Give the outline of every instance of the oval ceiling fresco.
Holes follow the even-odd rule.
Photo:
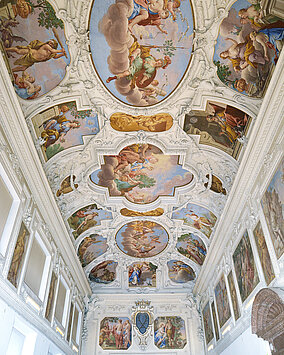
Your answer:
[[[93,62],[98,75],[109,91],[117,98],[125,103],[137,106],[148,106],[159,102],[170,95],[181,81],[189,65],[192,51],[193,35],[194,26],[193,21],[192,8],[189,0],[179,1],[147,0],[140,0],[136,2],[127,0],[108,0],[101,2],[94,0],[92,7],[89,26],[90,34],[90,45]]]
[[[156,256],[164,250],[168,244],[169,237],[167,232],[162,226],[155,222],[149,221],[143,221],[139,220],[128,223],[119,229],[116,235],[116,242],[119,249],[124,253],[128,255],[133,257],[142,258]]]

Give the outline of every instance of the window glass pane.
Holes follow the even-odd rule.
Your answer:
[[[46,256],[44,252],[35,237],[32,243],[31,251],[29,257],[27,268],[25,276],[25,282],[36,295],[39,296],[39,293],[41,282],[43,272],[46,258]]]
[[[58,292],[56,305],[55,312],[55,317],[64,327],[64,324],[62,324],[63,318],[64,309],[66,296],[66,289],[62,282],[60,280]]]
[[[22,353],[23,348],[25,340],[25,335],[18,331],[17,329],[13,328],[10,339],[6,355],[21,355]]]
[[[0,219],[0,238],[1,238],[11,207],[13,202],[13,198],[10,193],[6,185],[0,175],[0,212],[1,210]]]
[[[72,334],[72,340],[77,343],[77,339],[76,339],[78,324],[79,313],[77,308],[75,306],[74,315],[73,325]]]

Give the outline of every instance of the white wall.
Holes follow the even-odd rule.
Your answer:
[[[247,355],[272,355],[269,347],[269,343],[258,337],[251,332],[251,327],[250,327],[245,331],[230,345],[219,355],[238,355],[242,354]]]

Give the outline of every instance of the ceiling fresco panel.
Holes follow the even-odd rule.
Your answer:
[[[237,0],[232,6],[227,17],[222,22],[220,27],[214,54],[214,62],[217,67],[217,74],[222,82],[234,90],[248,96],[257,97],[262,97],[269,82],[282,47],[281,42],[284,37],[284,22],[280,19],[272,15],[264,16],[261,7],[261,3],[258,1]]]
[[[63,79],[66,73],[66,68],[70,62],[70,57],[66,42],[63,23],[56,15],[54,9],[47,0],[5,0],[3,6],[1,3],[1,23],[0,27],[1,39],[1,46],[4,53],[14,88],[20,98],[28,100],[32,100],[45,94],[56,87]]]
[[[84,267],[101,255],[105,253],[108,247],[107,243],[107,239],[97,234],[91,234],[91,235],[84,238],[81,242],[79,246],[77,254],[78,254],[81,263],[83,267]]]
[[[170,95],[181,81],[189,65],[193,45],[194,27],[191,4],[189,0],[181,1],[176,0],[165,3],[161,1],[152,1],[147,2],[143,0],[138,3],[126,0],[119,1],[109,0],[102,2],[94,0],[89,23],[90,37],[90,46],[93,63],[99,77],[108,90],[117,98],[123,102],[136,106],[148,106],[159,102]]]
[[[176,260],[171,260],[167,262],[168,269],[168,273],[170,280],[176,283],[182,284],[186,283],[195,279],[195,274],[192,268],[184,262]]]
[[[178,237],[176,247],[179,253],[192,260],[197,263],[197,264],[202,265],[205,259],[207,252],[206,248],[201,238],[192,233],[185,233],[187,234],[183,234]]]

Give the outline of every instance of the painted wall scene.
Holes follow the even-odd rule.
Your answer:
[[[218,341],[220,337],[218,325],[216,312],[215,307],[215,305],[214,300],[211,304],[212,318],[213,318],[214,330],[216,341]]]
[[[65,38],[63,22],[57,18],[54,9],[47,0],[5,0],[0,2],[1,16],[1,21],[0,28],[2,49],[5,55],[8,68],[16,93],[23,99],[32,100],[45,94],[54,88],[61,82],[65,75],[67,66],[70,62],[70,58]]]
[[[156,287],[156,274],[157,266],[150,262],[137,262],[139,263],[134,263],[129,266],[128,269],[128,277],[129,287]]]
[[[118,113],[112,114],[110,118],[110,123],[112,128],[118,131],[127,132],[143,130],[143,131],[156,132],[163,132],[168,130],[172,127],[173,123],[173,119],[171,115],[164,113],[160,113],[155,115],[147,116],[143,115],[135,116],[119,112]]]
[[[234,314],[235,320],[238,320],[240,317],[240,312],[237,295],[235,285],[234,283],[232,269],[229,273],[227,278],[230,292],[231,299],[233,307]]]
[[[227,17],[222,22],[220,28],[214,55],[214,62],[217,67],[217,74],[221,81],[233,89],[243,94],[255,97],[262,97],[267,86],[281,50],[281,42],[284,37],[284,31],[283,27],[284,23],[274,16],[264,16],[261,7],[261,0],[254,1],[238,0],[232,6]]]
[[[7,278],[17,289],[20,274],[23,266],[24,257],[25,255],[30,234],[24,223],[22,223],[20,229],[17,240],[14,250],[12,258],[7,277]]]
[[[205,208],[196,204],[188,203],[184,208],[177,210],[172,213],[172,218],[175,219],[183,220],[183,223],[195,228],[201,232],[209,239],[212,232],[212,230],[216,223],[217,218],[212,212]]]
[[[106,317],[100,322],[99,344],[103,350],[127,350],[131,346],[132,340],[132,325],[130,320],[126,317]]]
[[[284,251],[284,218],[283,214],[284,206],[284,160],[283,158],[279,166],[262,198],[261,203],[267,224],[269,231],[274,247],[277,258],[281,257]]]
[[[164,317],[157,317],[154,321],[154,342],[156,346],[160,349],[183,349],[187,343],[185,324],[184,320],[180,317],[176,316],[168,316]]]
[[[183,78],[189,64],[191,56],[193,39],[193,18],[190,0],[178,1],[152,1],[147,2],[143,0],[138,3],[130,2],[126,0],[118,1],[108,0],[103,3],[94,0],[90,20],[90,45],[94,66],[100,78],[109,91],[117,98],[126,103],[137,106],[148,106],[159,102],[170,95],[175,89]],[[97,52],[97,48],[102,49]]]
[[[167,262],[168,270],[168,274],[171,281],[182,284],[194,280],[196,276],[195,273],[191,267],[185,263],[181,261],[175,260],[171,260]]]
[[[207,303],[204,308],[202,312],[204,329],[206,342],[208,345],[213,338],[214,337],[212,324],[212,320],[211,316],[209,303]]]
[[[32,121],[38,141],[41,146],[45,160],[48,160],[58,153],[68,148],[84,144],[83,143],[83,137],[87,135],[94,135],[99,132],[99,128],[97,114],[92,110],[78,110],[76,102],[74,101],[54,106],[38,114],[32,118]]]
[[[101,284],[108,284],[114,281],[116,277],[116,268],[118,264],[118,263],[112,260],[108,260],[100,263],[93,268],[90,273],[89,276],[90,281],[92,281]]]
[[[126,217],[130,217],[145,216],[159,216],[163,215],[164,211],[163,208],[156,208],[155,210],[145,211],[147,212],[142,212],[130,210],[126,208],[124,208],[120,210],[121,215],[122,215]]]
[[[259,278],[253,254],[251,244],[249,238],[247,230],[243,236],[234,252],[233,256],[233,260],[238,284],[242,302],[244,302],[252,292],[256,286],[259,282]]]
[[[251,122],[251,117],[242,111],[236,108],[226,104],[208,101],[206,105],[205,111],[192,111],[185,115],[184,130],[187,134],[200,135],[200,143],[218,148],[229,154],[237,160],[242,148],[242,138],[246,136]]]
[[[60,187],[56,192],[56,196],[59,197],[62,195],[68,194],[78,188],[79,184],[75,183],[76,177],[75,175],[69,175],[61,182]]]
[[[179,253],[195,262],[200,265],[202,265],[206,256],[207,251],[205,246],[201,238],[196,235],[192,233],[185,233],[178,237],[176,247]]]
[[[78,250],[77,254],[78,254],[80,261],[83,267],[87,266],[88,264],[101,255],[105,253],[108,247],[107,243],[107,239],[97,234],[91,234],[91,235],[84,238],[80,244]]]
[[[67,221],[69,225],[72,230],[72,234],[76,240],[82,233],[95,226],[100,225],[102,220],[108,220],[112,219],[112,214],[111,212],[98,207],[96,204],[92,204],[79,209],[75,212],[69,217]]]
[[[110,196],[124,196],[130,201],[139,204],[144,204],[153,202],[160,196],[174,196],[175,188],[189,184],[193,179],[193,175],[187,170],[183,169],[179,162],[179,155],[166,155],[156,146],[149,144],[133,144],[122,149],[117,156],[104,156],[104,163],[99,170],[93,172],[90,176],[91,181],[96,184],[108,188]]]
[[[151,221],[140,220],[138,221],[134,221],[126,224],[118,230],[115,237],[118,248],[124,253],[130,256],[140,258],[150,257],[158,255],[160,253],[167,247],[169,238],[167,231],[159,224]]]
[[[228,294],[225,281],[224,275],[222,275],[218,283],[215,288],[215,296],[218,315],[220,328],[222,328],[227,321],[228,321],[231,316]]]
[[[274,278],[275,278],[275,274],[273,268],[269,252],[267,246],[265,238],[261,224],[260,220],[253,231],[255,241],[262,268],[267,285],[269,285]]]

